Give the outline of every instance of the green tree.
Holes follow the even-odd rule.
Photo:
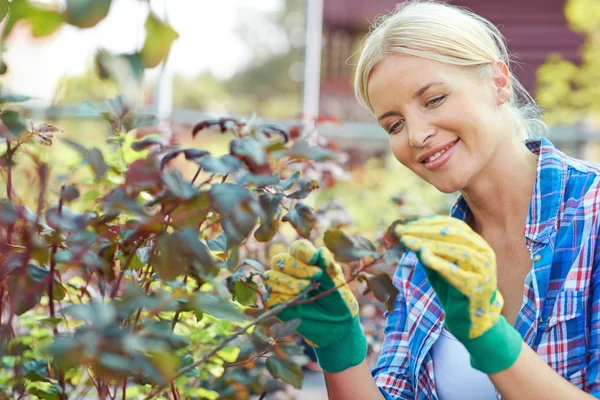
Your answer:
[[[600,86],[600,3],[596,0],[567,0],[564,10],[571,29],[586,36],[585,42],[581,49],[582,60],[580,66],[575,64],[559,55],[553,55],[538,69],[536,98],[546,110],[545,117],[548,125],[570,125],[583,120],[596,128],[600,127],[600,98],[597,94]]]

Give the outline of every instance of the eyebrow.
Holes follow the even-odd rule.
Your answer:
[[[443,84],[443,82],[435,81],[427,84],[415,92],[413,96],[413,100],[417,98],[427,91],[427,90],[433,86]],[[398,113],[394,111],[390,111],[383,114],[376,119],[379,121],[391,116],[398,115]]]

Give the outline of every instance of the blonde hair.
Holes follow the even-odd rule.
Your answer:
[[[545,132],[546,127],[540,119],[541,109],[510,70],[510,56],[503,36],[496,26],[486,19],[466,9],[432,1],[413,0],[399,4],[394,12],[375,21],[369,33],[364,40],[354,82],[354,91],[359,102],[374,114],[367,91],[368,79],[374,68],[389,54],[406,54],[467,68],[472,68],[484,76],[491,74],[491,66],[496,61],[501,60],[509,67],[511,94],[508,104],[515,117],[514,129],[528,137],[538,136]]]

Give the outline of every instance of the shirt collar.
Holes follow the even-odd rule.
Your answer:
[[[536,179],[532,199],[530,203],[525,229],[525,237],[534,242],[545,243],[549,241],[555,227],[559,211],[560,201],[565,190],[567,161],[566,156],[556,148],[548,139],[541,137],[526,139],[525,144],[531,152],[539,156]],[[465,221],[470,213],[469,206],[460,194],[449,215]]]

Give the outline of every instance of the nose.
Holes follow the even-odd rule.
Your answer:
[[[420,148],[424,147],[427,143],[436,133],[436,128],[430,124],[425,120],[421,120],[421,121],[411,124],[413,126],[408,126],[408,137],[409,143],[411,147]]]

